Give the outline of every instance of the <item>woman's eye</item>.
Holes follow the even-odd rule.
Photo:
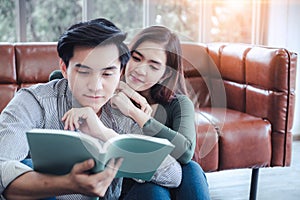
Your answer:
[[[137,62],[141,61],[141,59],[140,58],[136,56],[132,56],[133,60]]]
[[[158,70],[160,69],[152,65],[150,65],[150,68],[154,70]]]

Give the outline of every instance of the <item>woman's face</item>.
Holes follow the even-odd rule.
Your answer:
[[[165,50],[162,44],[152,43],[154,42],[145,41],[139,45],[137,49],[132,52],[132,55],[126,67],[125,74],[125,80],[128,85],[132,88],[137,91],[144,91],[149,89],[158,82],[163,79],[164,74],[166,70],[166,62],[167,60]]]

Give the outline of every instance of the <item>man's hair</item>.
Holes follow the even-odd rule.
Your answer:
[[[69,60],[73,57],[75,47],[86,47],[93,48],[99,46],[103,46],[113,44],[117,46],[119,53],[119,59],[121,63],[121,70],[125,66],[129,59],[130,55],[128,48],[124,41],[126,37],[126,33],[123,32],[116,26],[111,22],[103,18],[94,19],[89,21],[83,22],[78,23],[71,26],[68,30],[63,33],[59,39],[57,46],[58,55],[63,61],[67,68],[69,64]]]

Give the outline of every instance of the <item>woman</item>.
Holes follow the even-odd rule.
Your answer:
[[[186,95],[186,90],[183,77],[180,42],[177,36],[165,27],[159,26],[152,26],[144,29],[135,36],[129,47],[131,51],[131,57],[125,69],[123,80],[119,87],[119,93],[113,97],[112,102],[122,113],[130,117],[137,122],[142,129],[144,134],[167,139],[175,145],[175,150],[170,154],[181,163],[182,169],[182,181],[179,187],[175,188],[162,187],[156,184],[150,182],[144,183],[139,183],[130,179],[125,179],[123,182],[122,194],[121,199],[200,199],[210,199],[206,177],[201,167],[195,162],[191,160],[194,153],[196,138],[194,119],[194,105]]]

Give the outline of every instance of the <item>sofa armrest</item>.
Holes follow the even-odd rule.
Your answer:
[[[223,147],[228,141],[222,141],[222,139],[230,139],[229,135],[241,128],[235,127],[226,121],[230,117],[225,115],[229,113],[237,112],[247,116],[255,117],[256,125],[261,128],[261,133],[257,132],[252,134],[257,134],[255,138],[264,136],[264,140],[266,147],[265,151],[270,157],[270,162],[267,155],[263,162],[257,161],[259,166],[289,166],[291,161],[291,148],[292,136],[291,131],[293,123],[295,96],[295,80],[297,60],[297,54],[289,51],[283,48],[274,48],[263,46],[257,46],[246,44],[229,44],[225,43],[197,44],[183,43],[184,70],[189,93],[192,99],[195,103],[195,109],[200,109],[201,112],[206,109],[210,110],[209,114],[213,117],[219,115],[213,112],[220,108],[225,113],[223,121],[227,126],[217,128],[218,133],[219,169],[231,167],[225,163],[230,151],[224,159],[224,152],[229,149]],[[240,123],[249,124],[238,134],[247,134],[247,126],[252,123],[237,120],[236,124]],[[225,133],[228,137],[222,138],[221,134]],[[199,131],[197,134],[204,134]],[[249,139],[252,137],[249,132]],[[270,129],[269,131],[268,125],[270,123]],[[243,142],[242,136],[240,142]],[[199,140],[199,144],[203,142]],[[234,129],[227,129],[230,127]]]

